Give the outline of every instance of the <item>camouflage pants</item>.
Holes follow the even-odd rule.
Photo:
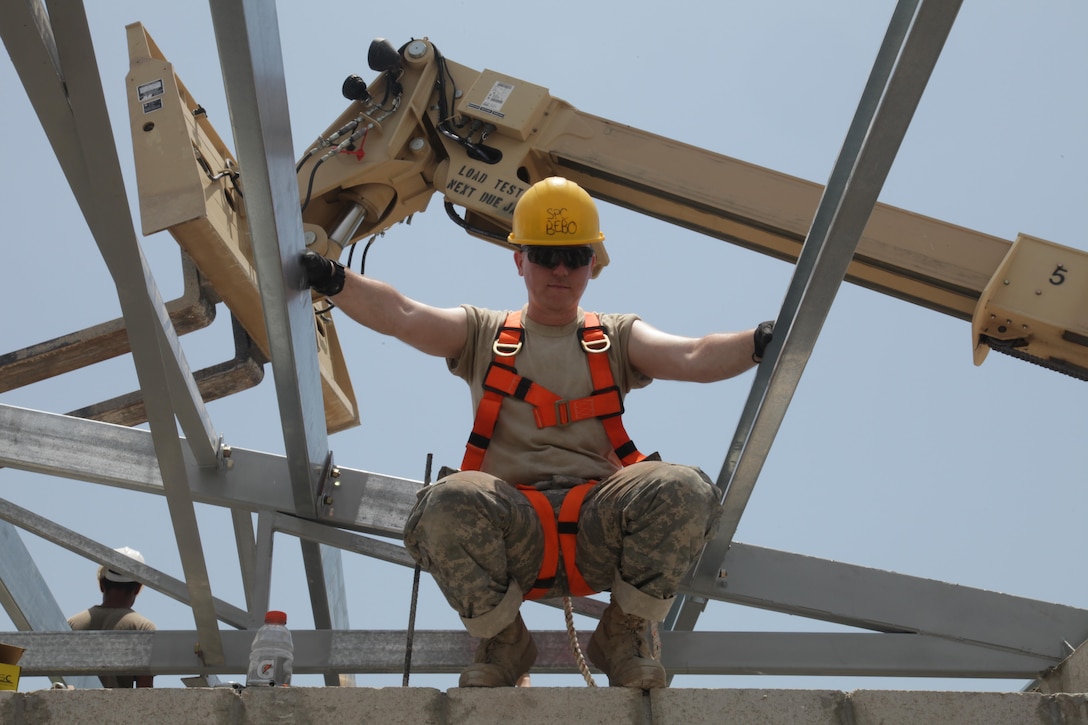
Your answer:
[[[623,611],[659,621],[667,612],[679,582],[699,552],[720,514],[719,491],[700,469],[657,461],[644,461],[617,471],[592,489],[581,506],[576,554],[577,567],[588,584],[597,591],[610,591]],[[529,500],[513,486],[484,472],[466,471],[452,474],[421,490],[405,527],[405,545],[417,562],[432,575],[447,599],[474,636],[492,636],[515,618],[522,594],[530,590],[539,573],[544,546],[541,524]],[[567,490],[581,480],[558,478],[537,484],[557,511]],[[549,598],[567,593],[562,562]]]

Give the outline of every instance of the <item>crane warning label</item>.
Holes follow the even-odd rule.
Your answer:
[[[465,200],[465,205],[478,209],[483,206],[498,210],[505,215],[512,215],[517,200],[525,190],[523,186],[506,180],[501,177],[491,179],[489,173],[471,166],[462,165],[456,174],[456,178],[449,179],[445,187],[446,197],[459,196]]]
[[[160,79],[142,84],[137,87],[138,101],[140,102],[144,114],[162,109],[162,97],[164,93],[164,82]]]
[[[514,85],[501,81],[496,81],[491,88],[482,102],[478,103],[468,102],[466,105],[470,108],[490,115],[499,118],[505,117],[502,109],[507,100],[514,89]]]

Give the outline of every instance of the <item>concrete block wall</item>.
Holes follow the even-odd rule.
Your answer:
[[[1088,725],[1088,694],[992,693],[907,691],[859,691],[723,689],[670,689],[647,694],[637,691],[602,688],[451,689],[446,692],[429,688],[302,688],[234,689],[62,690],[0,693],[0,722],[4,725],[39,725],[43,723],[151,724],[263,725],[269,723],[316,725],[364,723],[427,725],[552,725],[571,721],[583,725],[725,725]]]

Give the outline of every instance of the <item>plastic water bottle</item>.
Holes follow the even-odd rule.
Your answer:
[[[285,612],[272,610],[265,613],[265,623],[257,632],[252,642],[246,686],[286,686],[290,684],[293,667],[293,643],[291,633],[286,627],[287,617]]]

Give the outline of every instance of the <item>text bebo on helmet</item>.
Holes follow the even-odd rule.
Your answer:
[[[570,246],[595,244],[603,241],[604,235],[600,232],[597,208],[591,196],[575,182],[559,177],[550,177],[532,185],[519,200],[514,210],[512,231],[507,239],[512,243],[522,245]]]
[[[576,183],[561,177],[550,177],[533,184],[522,196],[514,209],[512,231],[507,238],[510,243],[518,245],[567,246],[589,245],[594,249],[595,257],[591,277],[596,278],[604,267],[609,264],[610,258],[603,244],[604,236],[600,229],[598,212],[595,203],[588,193]]]

